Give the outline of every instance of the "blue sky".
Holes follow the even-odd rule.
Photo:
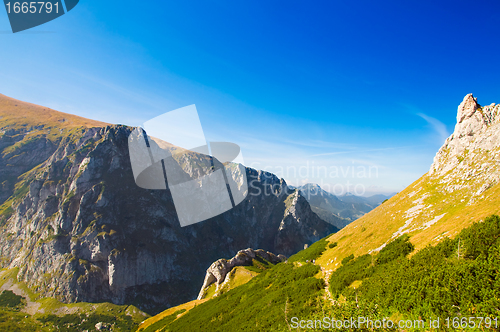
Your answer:
[[[208,141],[232,141],[241,145],[246,165],[275,172],[291,183],[317,182],[337,193],[349,183],[366,193],[400,191],[427,171],[436,152],[454,128],[457,106],[465,95],[472,92],[483,105],[500,101],[500,60],[499,27],[500,4],[496,1],[284,1],[127,1],[81,1],[75,9],[56,20],[25,32],[12,35],[5,10],[0,10],[1,65],[0,76],[0,93],[62,111],[108,122],[138,125],[167,111],[192,104],[196,104]],[[360,170],[372,170],[371,176],[360,176]],[[327,167],[327,176],[315,174]]]

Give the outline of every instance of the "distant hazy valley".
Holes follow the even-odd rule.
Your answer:
[[[380,194],[367,197],[353,195],[348,193],[338,197],[323,190],[319,185],[313,184],[307,184],[298,188],[310,204],[312,209],[319,217],[340,229],[346,226],[353,221],[361,217],[375,208],[383,202],[393,196]]]

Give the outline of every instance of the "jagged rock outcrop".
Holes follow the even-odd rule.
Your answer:
[[[242,248],[255,247],[287,255],[302,249],[304,244],[309,244],[337,230],[312,212],[307,201],[288,188],[286,182],[271,173],[245,168],[249,186],[249,195],[235,208],[209,220],[183,228],[179,225],[172,198],[168,190],[146,190],[136,186],[131,170],[127,140],[132,128],[124,126],[108,126],[90,123],[66,114],[43,109],[26,116],[27,104],[0,96],[0,182],[2,186],[0,201],[0,261],[3,268],[19,268],[18,278],[44,296],[53,296],[64,302],[86,301],[91,302],[111,301],[118,304],[133,303],[150,312],[194,299],[198,293],[207,266],[220,257],[231,257]],[[295,195],[291,205],[286,201],[290,195]],[[40,113],[46,118],[37,118]]]
[[[470,187],[474,197],[482,194],[485,190],[498,183],[500,176],[500,158],[498,153],[500,149],[500,105],[481,106],[472,94],[468,94],[459,105],[457,115],[457,122],[453,134],[449,137],[436,155],[429,172],[430,176],[436,178],[442,177],[441,183],[447,183],[447,191],[452,192],[463,188]]]
[[[234,257],[229,260],[224,259],[220,259],[215,262],[207,269],[204,281],[197,299],[202,299],[205,294],[208,287],[215,283],[217,288],[216,287],[215,293],[217,293],[219,286],[226,282],[230,271],[237,266],[247,266],[252,265],[253,260],[257,258],[263,259],[273,264],[285,261],[286,257],[283,255],[276,255],[268,251],[260,249],[255,250],[248,248],[249,249],[240,250]]]

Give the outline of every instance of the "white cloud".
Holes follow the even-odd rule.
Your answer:
[[[444,142],[450,135],[450,134],[447,129],[445,124],[435,118],[429,116],[423,113],[418,113],[415,115],[417,115],[426,121],[436,132],[439,136],[440,144],[444,143]]]

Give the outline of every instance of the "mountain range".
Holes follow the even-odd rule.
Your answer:
[[[128,137],[133,128],[120,125],[110,125],[55,111],[0,95],[0,182],[2,186],[0,197],[0,261],[3,269],[17,269],[17,280],[24,283],[41,297],[52,297],[65,303],[80,302],[111,302],[117,304],[133,304],[152,313],[197,297],[207,267],[220,257],[232,257],[242,248],[260,248],[288,256],[338,229],[318,217],[298,190],[288,188],[286,182],[273,174],[244,167],[249,185],[247,198],[234,209],[204,222],[187,227],[180,227],[170,192],[166,190],[145,190],[137,186],[132,175],[128,146]],[[197,153],[196,158],[201,164],[210,157]],[[188,162],[184,167],[186,172],[191,172]]]
[[[374,195],[367,197],[359,196],[348,193],[338,197],[324,190],[317,184],[310,183],[302,186],[298,187],[302,194],[309,202],[313,211],[324,220],[334,225],[340,229],[372,210],[386,200],[393,196],[380,194]]]

